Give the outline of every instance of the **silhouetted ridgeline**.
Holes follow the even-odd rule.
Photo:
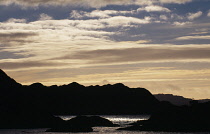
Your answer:
[[[182,97],[184,96],[179,96],[171,94],[155,94],[154,96],[160,101],[167,101],[175,105],[181,106],[186,105],[190,105],[190,102],[194,100],[192,99]],[[210,101],[210,99],[201,99],[203,100],[198,100],[199,103],[204,103]]]
[[[86,87],[75,82],[71,83],[67,85],[57,86],[56,85],[47,87],[39,83],[35,83],[31,85],[27,86],[23,86],[14,80],[9,77],[1,70],[0,75],[1,82],[0,80],[1,90],[2,94],[0,99],[1,107],[2,108],[7,110],[18,111],[22,109],[35,109],[33,108],[41,109],[55,115],[66,114],[89,114],[87,115],[94,114],[148,114],[152,111],[152,107],[158,104],[159,101],[147,90],[143,88],[130,88],[120,83],[112,85],[108,84],[103,86],[92,86]]]
[[[7,74],[0,69],[0,89],[11,89],[11,90],[15,88],[21,87],[21,84],[17,83],[14,79],[10,78]]]
[[[0,71],[0,128],[52,128],[47,131],[60,132],[91,132],[93,126],[116,126],[105,119],[98,117],[94,117],[90,118],[86,117],[78,117],[69,121],[65,121],[58,117],[54,117],[53,115],[62,115],[66,114],[71,115],[100,115],[110,114],[114,115],[121,114],[151,114],[151,118],[146,121],[139,121],[131,125],[134,125],[126,128],[122,128],[119,130],[142,131],[152,131],[197,132],[210,131],[210,102],[200,103],[194,100],[190,102],[190,106],[177,106],[165,101],[161,102],[156,99],[149,91],[143,88],[130,88],[120,83],[112,85],[96,86],[92,86],[86,87],[75,82],[71,83],[67,85],[57,86],[56,85],[47,87],[38,82],[28,86],[24,86],[18,83],[5,74],[1,69]],[[91,126],[88,126],[89,122],[95,123]]]

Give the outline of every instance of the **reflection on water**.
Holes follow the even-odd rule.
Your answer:
[[[106,134],[210,134],[210,133],[179,133],[159,132],[140,132],[122,131],[116,131],[117,128],[115,127],[94,127],[94,132],[88,133],[85,134],[101,134],[101,133]],[[109,115],[104,115],[100,117],[102,117],[106,118],[113,122],[114,123],[122,125],[120,126],[124,126],[127,124],[140,120],[146,120],[151,116],[145,115]],[[36,134],[76,134],[74,133],[59,133],[49,132],[45,132],[46,129],[17,129],[19,130],[13,129],[0,129],[0,134]],[[67,120],[71,119],[72,118],[76,116],[60,116],[62,119]],[[75,133],[78,134],[83,134],[85,133]]]
[[[106,116],[101,116],[103,117],[113,122],[113,123],[123,125],[128,124],[141,120],[148,120],[150,116],[148,115],[122,115],[124,116],[120,115],[116,116],[117,115],[112,116],[108,116],[104,115]]]
[[[150,116],[148,115],[98,115],[109,120],[116,124],[124,125],[127,124],[135,122],[141,120],[148,120]],[[58,116],[60,117],[64,120],[68,120],[76,116]]]
[[[115,128],[101,127],[97,127],[99,128],[94,128],[94,132],[86,133],[85,134],[210,134],[210,133],[181,133],[159,132],[139,132],[123,131],[116,131]],[[21,129],[17,130],[13,129],[7,130],[1,130],[0,128],[0,134],[83,134],[85,133],[67,133],[49,132],[45,132],[46,129],[37,129],[23,130],[19,130]]]
[[[98,115],[100,116],[107,119],[111,121],[115,124],[119,124],[120,126],[124,127],[128,124],[141,120],[148,120],[150,117],[150,115]],[[68,120],[76,116],[58,116],[60,117],[64,120]]]

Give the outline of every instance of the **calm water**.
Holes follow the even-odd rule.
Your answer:
[[[92,129],[94,129],[94,132],[88,133],[85,134],[101,134],[101,133],[108,134],[210,134],[210,133],[177,133],[159,132],[139,132],[121,131],[116,131],[117,128],[116,127],[112,128],[108,127],[96,127]],[[112,116],[108,115],[110,116],[103,115],[105,116],[101,116],[110,120],[114,123],[119,124],[122,126],[126,126],[129,122],[130,123],[140,120],[146,120],[150,117],[149,116],[141,115],[135,116],[131,115],[117,116],[119,115]],[[66,133],[61,133],[45,132],[46,129],[29,129],[25,130],[21,129],[17,130],[13,129],[2,129],[4,130],[0,130],[0,134],[68,134]],[[75,116],[60,116],[65,120],[67,120],[72,118]],[[75,133],[78,134],[83,134],[85,133]],[[76,134],[74,133],[67,133],[70,134]]]
[[[150,116],[148,115],[98,115],[100,116],[107,119],[111,121],[115,124],[119,124],[121,126],[126,126],[127,124],[135,122],[139,120],[145,120],[149,119]],[[64,120],[68,120],[76,116],[58,116],[60,117]]]

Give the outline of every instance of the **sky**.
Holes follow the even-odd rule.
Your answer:
[[[147,89],[154,94],[161,93],[173,94],[196,99],[203,99],[210,98],[210,0],[41,0],[0,0],[0,68],[17,81],[23,84],[31,84],[36,82],[40,82],[46,85],[61,85],[70,83],[75,81],[86,86],[91,85],[99,85],[119,83],[123,83],[130,87],[142,87]]]

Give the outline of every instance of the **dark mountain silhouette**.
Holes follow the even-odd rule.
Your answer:
[[[63,121],[59,118],[52,115],[101,115],[110,114],[114,115],[121,114],[151,114],[151,118],[147,121],[139,121],[132,126],[127,128],[122,128],[123,130],[152,131],[176,131],[195,132],[210,131],[210,102],[201,103],[195,100],[190,101],[190,106],[177,106],[165,101],[160,102],[147,90],[143,88],[130,88],[120,83],[115,84],[113,85],[109,84],[101,86],[90,86],[86,87],[75,82],[65,85],[59,86],[55,85],[47,87],[40,83],[35,83],[28,86],[23,86],[8,76],[1,70],[0,73],[0,92],[1,90],[0,99],[0,128],[52,128],[52,131],[76,131],[81,128],[84,132],[92,131],[91,126],[84,125],[80,127],[74,123],[69,126],[62,127]],[[85,122],[86,119],[82,118],[81,122]],[[94,118],[95,122],[98,119]]]
[[[34,83],[28,86],[31,88],[35,88],[38,89],[46,87],[41,83]]]
[[[24,103],[22,104],[26,105],[33,104],[43,108],[50,111],[54,114],[113,114],[132,114],[149,113],[152,107],[158,103],[158,101],[148,90],[141,88],[131,88],[133,89],[127,87],[122,84],[107,85],[101,86],[92,86],[86,87],[75,82],[66,85],[58,86],[52,86],[48,87],[43,85],[40,83],[36,83],[29,86],[25,86],[20,89],[21,95],[25,97],[18,98]]]
[[[197,101],[200,103],[205,103],[210,101],[210,99],[202,99]]]
[[[190,102],[194,100],[192,99],[186,98],[182,96],[179,96],[171,94],[155,94],[154,96],[160,101],[167,101],[175,105],[179,106],[186,105],[190,105]],[[210,99],[206,99],[202,100],[198,100],[199,103],[202,103],[210,101]]]
[[[16,128],[39,127],[48,127],[56,123],[58,119],[54,119],[52,115],[84,115],[119,114],[150,114],[152,110],[159,102],[149,91],[143,88],[130,88],[120,83],[112,85],[108,84],[109,85],[97,86],[99,85],[86,87],[75,82],[65,85],[59,86],[55,85],[51,86],[45,86],[40,83],[35,83],[28,86],[23,86],[11,78],[7,75],[1,70],[0,79],[1,88],[0,101],[0,128]]]
[[[20,85],[22,84],[17,83],[14,79],[10,78],[4,71],[0,69],[0,89],[12,89],[18,87],[22,86]]]
[[[189,105],[190,104],[190,100],[191,102],[192,100],[193,99],[185,98],[182,96],[178,96],[171,94],[155,94],[154,96],[160,101],[167,101],[175,105],[181,106],[184,105]]]

